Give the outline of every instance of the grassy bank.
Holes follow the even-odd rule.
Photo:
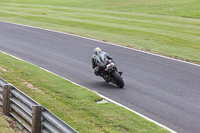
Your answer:
[[[52,1],[44,0],[41,1],[37,0],[19,0],[15,1],[11,0],[0,0],[0,20],[1,20],[19,23],[70,33],[115,43],[127,46],[168,56],[194,62],[200,64],[200,8],[199,10],[200,2],[197,0],[170,0],[166,1],[154,0],[114,0],[103,0],[99,1],[95,0],[51,0]]]
[[[11,129],[10,128],[8,123],[5,118],[3,118],[0,114],[0,132],[3,133],[13,133],[15,132]]]
[[[118,133],[124,132],[141,133],[145,132],[156,133],[164,133],[168,131],[150,122],[123,108],[111,103],[97,104],[96,102],[103,99],[94,93],[71,83],[59,77],[45,71],[36,66],[27,63],[13,58],[0,52],[0,76],[18,88],[51,111],[78,131],[85,133],[85,132],[90,133],[102,132],[109,133],[113,132]]]
[[[17,127],[17,125],[15,121],[9,117],[5,116],[2,112],[2,109],[0,109],[0,133],[22,133],[22,131],[20,131]]]

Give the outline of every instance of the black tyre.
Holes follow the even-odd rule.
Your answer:
[[[124,82],[122,78],[118,72],[114,71],[113,71],[112,75],[113,77],[116,81],[117,86],[121,88],[125,87],[124,86]]]

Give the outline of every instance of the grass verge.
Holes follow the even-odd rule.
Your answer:
[[[8,123],[5,118],[2,118],[4,117],[0,115],[0,132],[3,133],[13,133],[15,132],[11,129],[10,128]]]
[[[170,132],[158,126],[153,123],[148,121],[129,111],[124,108],[111,103],[97,104],[96,102],[103,99],[96,94],[83,88],[73,84],[67,80],[45,71],[36,66],[30,64],[16,59],[0,52],[0,76],[18,88],[32,98],[44,106],[75,129],[80,132],[94,133],[95,132],[103,132],[107,133],[116,132],[114,133],[128,132],[140,133],[142,132],[161,133]]]
[[[19,128],[18,130],[18,125],[17,124],[12,118],[8,117],[3,114],[1,108],[0,110],[0,133],[22,133],[22,132]]]
[[[64,32],[70,33],[106,41],[135,48],[160,54],[176,58],[200,64],[200,9],[199,11],[200,3],[198,0],[170,0],[166,1],[154,0],[114,0],[103,0],[99,1],[95,0],[51,0],[51,2],[44,0],[43,1],[37,0],[19,0],[15,1],[11,0],[1,0],[0,5],[0,20],[8,21],[12,22],[25,24]]]

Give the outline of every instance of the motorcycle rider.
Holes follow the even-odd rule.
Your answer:
[[[92,64],[92,68],[95,69],[94,72],[96,76],[100,76],[99,75],[101,76],[101,71],[104,71],[105,67],[104,69],[101,65],[100,67],[100,63],[103,61],[102,57],[106,57],[108,60],[112,60],[113,62],[113,58],[107,54],[107,53],[102,51],[99,47],[97,47],[94,49],[94,53],[91,60]],[[122,74],[122,72],[117,69],[117,68],[116,66],[117,71],[121,76]]]

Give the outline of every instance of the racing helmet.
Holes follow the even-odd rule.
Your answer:
[[[101,54],[102,50],[98,47],[94,49],[94,54],[97,55]]]

